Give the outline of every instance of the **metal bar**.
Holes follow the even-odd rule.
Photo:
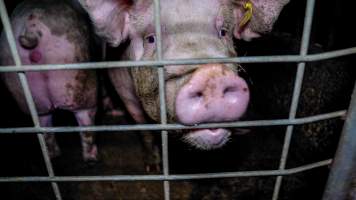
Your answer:
[[[356,87],[356,83],[355,85],[348,113],[342,132],[339,142],[338,148],[335,157],[327,183],[325,191],[324,190],[323,200],[346,199],[355,170],[356,148]]]
[[[341,111],[301,118],[291,119],[264,120],[248,121],[244,121],[224,123],[217,123],[201,124],[194,126],[186,126],[179,124],[152,124],[130,125],[103,125],[99,126],[71,127],[33,127],[11,128],[0,128],[0,134],[23,133],[35,133],[39,132],[46,133],[61,133],[89,131],[92,132],[101,132],[97,134],[104,134],[104,132],[122,131],[126,131],[159,130],[178,130],[189,129],[210,128],[214,128],[219,127],[224,128],[247,127],[277,126],[294,125],[299,125],[316,122],[329,119],[338,118],[343,118],[346,114],[346,110],[341,110]]]
[[[163,125],[167,124],[166,102],[165,97],[165,86],[164,69],[164,65],[160,65],[158,69],[159,83],[160,106],[160,112],[161,124]],[[155,24],[156,35],[157,41],[157,45],[156,49],[157,53],[157,61],[161,61],[163,57],[162,52],[162,44],[160,16],[160,0],[155,0],[154,2]],[[163,175],[168,177],[169,173],[168,142],[168,135],[167,131],[163,130],[161,133],[162,147],[162,155]],[[163,182],[164,186],[164,198],[165,200],[169,200],[170,198],[170,186],[169,182],[166,180]]]
[[[308,0],[307,3],[306,12],[304,22],[302,41],[300,52],[300,56],[306,56],[308,52],[309,45],[312,25],[314,9],[315,4],[315,0]],[[293,92],[292,102],[289,115],[289,119],[294,119],[296,116],[303,80],[306,62],[302,62],[298,64],[296,79]],[[286,164],[288,156],[290,145],[294,127],[293,125],[288,125],[285,136],[283,148],[280,163],[279,169],[285,169]],[[278,200],[280,190],[282,182],[282,176],[278,176],[275,185],[272,200]]]
[[[16,66],[21,66],[21,62],[20,57],[16,48],[16,44],[12,30],[10,22],[6,8],[3,0],[0,0],[0,10],[1,18],[4,28],[9,46],[10,46],[11,53]],[[26,76],[24,72],[18,72],[18,76],[25,96],[26,102],[29,108],[32,120],[36,128],[40,128],[40,124],[38,116],[28,83]],[[46,167],[48,173],[50,177],[54,177],[53,167],[49,157],[47,149],[43,135],[38,133],[37,135]],[[56,182],[51,182],[52,188],[55,196],[57,200],[61,200],[62,199],[60,191],[58,186]]]
[[[162,45],[161,28],[160,10],[160,0],[154,0],[154,15],[155,25],[156,39],[156,61],[161,61],[163,57],[162,52]],[[164,65],[159,65],[162,66]]]
[[[0,68],[0,72],[16,72],[33,71],[52,70],[75,69],[99,69],[103,68],[138,67],[145,67],[150,66],[155,67],[165,65],[185,65],[196,64],[219,63],[276,63],[299,62],[312,62],[329,59],[356,54],[356,47],[322,53],[303,56],[297,55],[286,55],[264,56],[253,56],[225,58],[215,58],[193,59],[172,59],[156,61],[119,61],[97,62],[84,63],[70,64],[58,64],[36,65],[10,66],[3,66]]]
[[[47,147],[45,141],[44,137],[43,135],[38,133],[37,136],[40,146],[43,158],[44,158],[45,163],[47,171],[49,175],[49,177],[55,177],[55,176],[52,164],[49,156]],[[51,185],[54,192],[54,194],[57,200],[61,200],[62,199],[60,190],[59,189],[58,184],[55,182],[51,182]]]
[[[332,159],[326,160],[290,169],[276,170],[251,171],[229,172],[214,173],[194,174],[170,175],[167,176],[163,175],[118,175],[96,176],[67,176],[45,177],[37,176],[39,177],[1,177],[0,182],[73,182],[106,181],[161,181],[186,180],[201,179],[224,178],[249,177],[270,176],[285,176],[295,174],[321,167],[330,165],[332,163]]]

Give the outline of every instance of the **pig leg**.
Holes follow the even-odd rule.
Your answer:
[[[109,76],[114,87],[116,91],[125,105],[125,106],[132,117],[137,123],[145,123],[146,121],[145,117],[144,116],[144,112],[138,97],[137,98],[130,72],[126,69],[111,69],[109,72]]]
[[[145,164],[145,168],[147,172],[159,172],[160,170],[160,163],[161,159],[160,152],[158,147],[154,142],[154,136],[151,132],[147,131],[142,131],[141,137],[144,149],[145,154],[146,154],[144,158]]]
[[[115,106],[112,100],[109,96],[104,94],[102,99],[103,109],[106,116],[109,116],[113,118],[123,117],[125,116],[125,112],[122,109]]]
[[[57,143],[55,138],[55,134],[51,133],[45,133],[44,136],[48,152],[50,158],[54,158],[60,155],[61,154],[60,149]],[[52,116],[50,113],[49,115],[45,115],[39,116],[40,125],[43,127],[52,127]]]
[[[109,75],[112,83],[116,91],[122,100],[131,116],[137,122],[135,123],[143,124],[147,123],[140,101],[136,94],[130,72],[126,69],[111,69]],[[142,134],[142,140],[144,151],[147,155],[145,157],[145,163],[147,172],[154,170],[160,171],[159,170],[160,159],[161,161],[159,149],[154,143],[154,136],[148,131],[144,131]]]
[[[80,133],[82,148],[82,153],[84,161],[97,161],[97,156],[98,152],[97,151],[97,147],[95,143],[95,137],[93,132],[82,132]],[[86,126],[93,125],[95,120],[96,108],[94,109],[90,109],[82,110],[75,112],[75,116],[79,126]]]

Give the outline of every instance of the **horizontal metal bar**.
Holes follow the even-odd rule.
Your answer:
[[[334,118],[343,117],[346,115],[346,110],[339,111],[302,118],[290,119],[263,120],[248,121],[244,121],[224,123],[216,123],[204,124],[193,126],[186,126],[178,124],[151,124],[129,125],[101,125],[95,126],[73,127],[32,127],[10,128],[0,128],[0,133],[39,133],[37,132],[46,133],[56,133],[88,131],[92,132],[97,131],[103,132],[120,131],[131,131],[154,130],[182,130],[187,129],[210,128],[214,128],[218,127],[225,128],[248,127],[274,126],[295,125],[300,125],[308,123],[312,123],[320,121]]]
[[[299,62],[311,62],[334,58],[354,54],[356,54],[356,47],[355,47],[345,49],[310,55],[305,56],[295,55],[287,55],[283,56],[279,55],[273,56],[254,56],[248,57],[222,58],[191,59],[177,59],[157,61],[120,61],[100,62],[96,62],[76,64],[61,64],[39,65],[24,65],[20,67],[14,66],[0,66],[0,72],[12,72],[33,71],[52,70],[75,69],[94,69],[109,68],[132,67],[159,66],[166,65],[183,65],[196,64],[219,63],[270,63]]]
[[[290,175],[306,171],[325,166],[332,164],[332,159],[326,160],[294,168],[281,170],[270,170],[250,171],[228,172],[213,173],[195,174],[169,175],[166,176],[162,175],[116,175],[94,176],[65,176],[45,177],[41,176],[33,177],[1,177],[0,182],[77,182],[108,181],[162,181],[169,180],[167,181],[180,180],[207,179],[224,178],[246,177],[269,176],[283,176]]]

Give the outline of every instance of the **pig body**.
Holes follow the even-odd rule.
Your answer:
[[[73,63],[89,61],[89,35],[87,23],[68,5],[62,2],[39,0],[27,1],[19,5],[15,10],[12,16],[11,21],[17,48],[23,65],[38,64],[58,64]],[[35,105],[39,115],[40,125],[46,127],[52,126],[52,114],[55,109],[60,109],[72,111],[75,115],[77,121],[80,126],[93,125],[96,111],[96,75],[94,71],[90,70],[63,70],[57,71],[27,72],[26,75]],[[1,75],[7,87],[17,102],[22,111],[29,114],[29,112],[19,79],[17,73],[6,73]],[[84,160],[97,160],[97,150],[92,133],[81,133]],[[0,46],[2,51],[0,57],[1,65],[7,66],[14,65],[8,45],[4,34],[2,34]],[[53,134],[46,134],[45,137],[50,156],[53,157],[59,155],[60,151]]]
[[[164,59],[177,59],[223,57],[237,56],[233,44],[233,37],[249,40],[271,30],[273,24],[281,10],[288,0],[265,1],[248,1],[210,0],[205,2],[190,0],[161,0],[161,9],[162,46]],[[210,64],[206,65],[164,66],[166,85],[166,97],[169,122],[176,122],[188,125],[193,125],[203,123],[236,121],[240,119],[246,110],[249,102],[249,89],[246,83],[238,74],[241,67],[231,64]],[[138,1],[80,0],[80,2],[91,18],[96,28],[96,32],[112,45],[117,47],[123,40],[130,39],[130,44],[125,53],[124,58],[132,60],[154,60],[156,56],[156,42],[154,22],[153,1]],[[145,123],[144,113],[154,120],[159,122],[159,101],[157,68],[145,68],[119,69],[111,69],[109,74],[113,84],[133,118],[140,123]],[[223,146],[228,140],[230,130],[220,128],[218,129],[203,129],[187,131],[184,135],[185,141],[200,149],[213,149]],[[248,8],[247,3],[252,4],[254,11],[250,20],[248,17]]]

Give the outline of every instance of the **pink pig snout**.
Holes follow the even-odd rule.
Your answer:
[[[182,87],[178,93],[176,99],[175,108],[178,121],[183,124],[192,125],[201,123],[218,122],[236,121],[243,115],[247,108],[249,100],[249,91],[247,83],[232,70],[220,64],[215,64],[213,65],[205,65],[198,68],[193,74],[189,81],[184,85]]]

